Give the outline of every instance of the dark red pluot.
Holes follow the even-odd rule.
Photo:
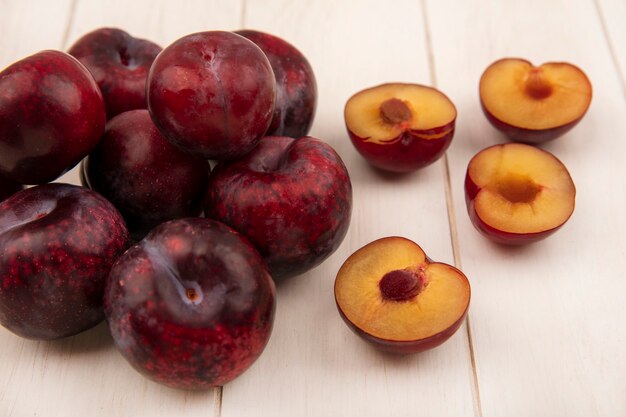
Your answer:
[[[99,28],[83,36],[73,44],[68,53],[78,59],[92,74],[103,94],[108,118],[129,110],[147,108],[146,99],[146,80],[150,66],[162,48],[158,45],[148,40],[136,38],[124,31],[116,28]]]
[[[0,323],[15,334],[26,338],[48,340],[72,335],[98,324],[104,318],[102,303],[106,277],[112,265],[128,246],[129,237],[122,217],[108,201],[93,191],[77,186],[56,183],[43,185],[20,191],[0,204]]]
[[[309,131],[314,118],[317,102],[317,91],[316,80],[311,65],[303,54],[295,47],[277,36],[253,30],[240,30],[235,33],[245,37],[253,42],[261,48],[269,60],[276,79],[276,101],[272,121],[266,135],[271,136],[285,136],[297,138],[307,135]]]
[[[134,238],[138,239],[142,237],[151,229],[164,221],[186,217],[199,216],[202,210],[201,203],[206,190],[210,168],[207,160],[185,153],[167,141],[153,124],[147,110],[133,110],[119,115],[110,120],[102,140],[85,161],[82,172],[83,180],[87,186],[103,195],[117,207],[123,215]]]
[[[348,131],[350,139],[357,150],[372,165],[380,169],[391,172],[403,173],[418,170],[434,163],[442,156],[451,144],[454,134],[455,120],[451,124],[425,131],[405,131],[397,137],[385,144],[370,142],[365,138],[360,138],[350,131]],[[435,139],[423,137],[429,135],[440,136]]]
[[[52,181],[74,166],[95,147],[105,128],[106,118],[104,103],[101,92],[88,70],[73,57],[60,51],[42,51],[15,63],[0,73],[0,175],[23,184],[39,184]]]
[[[352,188],[348,173],[339,155],[326,142],[310,137],[295,139],[284,137],[265,137],[251,152],[236,162],[218,164],[211,175],[205,203],[205,212],[207,216],[223,222],[248,237],[264,257],[275,279],[299,275],[319,264],[336,250],[346,235],[350,222],[352,203]]]
[[[241,36],[228,32],[215,31],[196,33],[183,37],[164,49],[154,61],[148,77],[148,107],[154,122],[168,140],[188,152],[210,159],[224,160],[237,158],[251,150],[268,129],[273,115],[276,90],[276,84],[270,64],[263,52],[253,43]]]
[[[112,335],[119,350],[133,367],[146,376],[160,383],[177,388],[200,389],[225,384],[245,371],[261,354],[271,334],[275,308],[275,288],[264,262],[252,245],[233,230],[218,222],[208,219],[196,218],[170,221],[157,227],[142,241],[128,250],[111,269],[105,297],[105,308]]]

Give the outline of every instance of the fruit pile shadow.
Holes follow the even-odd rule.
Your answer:
[[[53,355],[65,356],[66,355],[84,355],[99,354],[104,351],[114,349],[114,344],[107,325],[104,321],[98,325],[77,335],[59,340],[47,342],[48,346],[48,352]]]

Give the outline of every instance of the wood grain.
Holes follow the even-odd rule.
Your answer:
[[[351,145],[343,124],[343,107],[347,99],[358,90],[388,81],[430,83],[422,17],[418,1],[394,2],[402,14],[378,1],[361,1],[356,8],[354,3],[325,1],[318,2],[254,1],[248,3],[244,23],[248,27],[271,32],[293,43],[308,57],[317,76],[319,95],[318,113],[311,134],[329,142],[342,156],[351,175],[354,191],[354,212],[349,233],[340,249],[326,262],[311,272],[278,286],[278,308],[274,333],[265,353],[245,375],[224,387],[222,416],[302,416],[306,415],[369,416],[459,416],[472,414],[471,370],[464,328],[460,330],[447,344],[436,350],[418,356],[398,357],[380,354],[351,333],[337,314],[333,293],[334,278],[341,264],[353,251],[377,238],[392,235],[405,236],[421,244],[432,258],[452,263],[441,162],[415,174],[403,176],[384,175],[368,166]]]
[[[626,117],[619,84],[593,3],[589,1],[466,2],[428,1],[428,13],[439,86],[449,93],[460,109],[458,137],[449,151],[451,177],[458,221],[462,262],[466,273],[473,278],[474,294],[471,322],[483,412],[484,416],[614,416],[626,414],[626,356],[623,346],[626,335],[626,326],[613,319],[626,313],[621,294],[626,290],[626,283],[618,273],[626,267],[623,239],[626,223],[622,214],[626,193],[622,183],[625,123]],[[582,122],[567,135],[545,146],[567,165],[577,186],[577,207],[571,220],[559,233],[544,241],[528,247],[508,248],[490,244],[477,233],[464,213],[463,180],[469,159],[483,147],[507,141],[491,127],[481,113],[477,91],[479,76],[492,61],[506,56],[520,56],[537,63],[548,61],[569,61],[584,69],[594,85],[594,98],[590,111]]]

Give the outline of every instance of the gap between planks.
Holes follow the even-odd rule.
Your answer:
[[[452,190],[448,156],[446,151],[443,156],[443,163],[444,187],[449,225],[450,237],[452,248],[454,265],[459,269],[462,269],[457,225]],[[465,322],[468,350],[471,366],[471,383],[474,413],[475,417],[483,417],[480,395],[472,333],[471,330],[470,315],[468,311]],[[426,0],[420,1],[423,16],[429,73],[430,82],[433,87],[437,88],[436,68],[431,34],[427,10]]]
[[[612,41],[606,21],[599,0],[592,0],[596,11],[609,52],[612,61],[622,88],[622,96],[626,101],[626,80],[624,75],[626,72],[626,68],[622,69],[620,64],[615,47]]]
[[[68,45],[69,37],[74,22],[75,16],[78,0],[71,0],[71,3],[69,9],[68,17],[63,34],[61,46],[64,51],[68,49]]]

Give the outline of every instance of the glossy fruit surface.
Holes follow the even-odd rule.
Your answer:
[[[131,365],[141,373],[157,382],[177,388],[200,389],[225,384],[245,371],[261,354],[271,334],[275,308],[275,288],[266,266],[256,250],[236,232],[220,223],[209,219],[196,218],[170,221],[157,227],[147,237],[127,251],[111,269],[105,297],[105,308],[112,335],[119,350]]]
[[[75,42],[67,52],[78,59],[92,74],[102,92],[106,106],[107,115],[109,119],[116,115],[130,110],[147,108],[146,97],[146,80],[150,66],[162,48],[154,43],[144,39],[135,38],[125,31],[115,28],[100,28],[86,34]]]
[[[317,102],[317,89],[315,77],[311,66],[305,56],[293,45],[274,35],[253,30],[241,30],[234,33],[245,37],[260,47],[267,57],[270,63],[276,79],[276,100],[274,112],[271,124],[265,135],[270,136],[285,136],[297,138],[308,134],[314,118]]]
[[[84,181],[90,188],[103,195],[117,207],[125,219],[134,238],[141,238],[152,228],[165,221],[177,218],[199,216],[202,210],[201,203],[206,190],[210,168],[208,160],[185,153],[167,141],[153,124],[147,110],[134,110],[118,115],[109,121],[103,138],[87,159],[83,167]]]
[[[104,103],[101,92],[89,71],[72,56],[58,51],[42,51],[13,64],[0,73],[0,175],[21,184],[39,184],[52,181],[73,167],[95,147],[105,129],[106,117]]]
[[[164,49],[154,61],[148,77],[148,107],[154,122],[167,139],[187,152],[209,159],[234,159],[250,151],[266,132],[272,119],[276,92],[276,83],[269,61],[260,49],[252,42],[243,37],[230,32],[211,31],[192,34],[184,37]]]
[[[211,175],[205,202],[205,212],[207,216],[221,221],[248,237],[268,263],[273,277],[277,279],[301,274],[319,264],[336,250],[343,240],[349,227],[352,205],[352,187],[348,173],[342,160],[332,147],[320,140],[310,137],[295,139],[284,137],[266,137],[248,154],[235,162],[218,164]]]
[[[112,265],[128,246],[129,236],[122,217],[108,201],[93,191],[81,187],[56,183],[37,186],[18,192],[0,204],[0,323],[16,334],[26,338],[48,340],[72,335],[96,325],[104,318],[102,303],[106,278]]]

